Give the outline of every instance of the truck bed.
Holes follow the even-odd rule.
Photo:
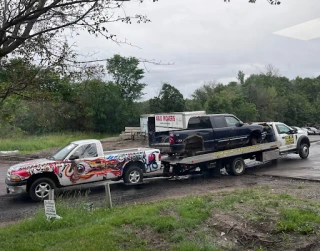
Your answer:
[[[152,148],[133,148],[129,149],[118,150],[110,151],[104,151],[104,155],[106,156],[111,155],[116,155],[121,154],[134,153],[143,152],[147,150],[149,150]]]
[[[279,147],[281,143],[277,141],[275,142],[267,143],[244,147],[232,149],[216,152],[198,155],[190,157],[186,157],[182,158],[183,157],[172,156],[164,157],[162,158],[162,162],[168,162],[171,164],[191,165],[206,162],[208,162],[220,159],[234,156],[247,154],[256,152],[269,150],[273,150]]]
[[[166,154],[164,153],[169,153],[171,152],[170,143],[151,143],[150,146],[151,148],[155,148],[160,150],[161,153]]]

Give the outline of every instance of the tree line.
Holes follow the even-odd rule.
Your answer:
[[[133,57],[123,57],[115,54],[112,58],[108,59],[104,70],[112,79],[106,82],[104,71],[93,73],[80,81],[71,75],[66,76],[49,67],[42,67],[20,58],[11,59],[0,67],[0,136],[16,135],[21,133],[34,134],[39,134],[66,131],[91,131],[96,132],[119,133],[127,126],[139,126],[139,119],[141,114],[154,113],[188,111],[204,110],[208,113],[232,113],[245,122],[262,121],[280,121],[290,125],[302,126],[309,125],[317,126],[320,122],[320,76],[315,78],[305,78],[297,77],[291,80],[281,75],[271,67],[264,73],[247,76],[240,70],[238,74],[237,80],[226,85],[213,82],[206,83],[194,91],[190,98],[185,98],[178,89],[169,83],[161,83],[161,89],[158,95],[146,101],[141,101],[146,85],[143,81],[144,69],[140,67],[138,59]]]

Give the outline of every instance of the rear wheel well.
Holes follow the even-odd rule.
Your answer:
[[[34,181],[40,178],[48,178],[52,180],[55,183],[56,187],[61,187],[60,183],[57,177],[54,173],[50,172],[45,172],[43,173],[35,174],[30,177],[27,182],[27,192],[29,192],[31,186]]]
[[[124,168],[122,176],[123,175],[124,175],[127,169],[132,166],[136,166],[140,168],[144,173],[146,172],[145,165],[140,161],[134,161],[127,163]]]
[[[204,151],[204,141],[202,137],[197,135],[187,137],[184,141],[184,150],[185,152],[200,151]]]

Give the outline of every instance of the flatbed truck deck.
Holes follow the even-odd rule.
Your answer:
[[[221,151],[209,153],[188,157],[181,157],[173,155],[161,158],[164,170],[164,176],[174,176],[190,174],[195,172],[198,173],[198,167],[204,173],[213,173],[220,172],[220,169],[225,168],[228,173],[232,175],[240,175],[244,173],[245,169],[244,159],[255,159],[262,162],[279,159],[281,156],[279,148],[281,143],[277,141],[275,142],[267,143]]]

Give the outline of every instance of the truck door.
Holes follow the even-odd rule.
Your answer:
[[[214,134],[214,141],[215,147],[217,150],[226,149],[230,147],[229,134],[230,136],[230,128],[228,128],[226,121],[224,117],[225,116],[215,116],[210,119],[212,119],[212,123]]]
[[[227,125],[230,129],[230,135],[229,133],[230,142],[230,146],[240,146],[246,144],[247,140],[249,136],[249,130],[245,127],[237,127],[236,124],[241,122],[240,120],[233,116],[225,116],[226,121]]]
[[[78,146],[68,158],[70,160],[71,164],[69,168],[71,169],[68,176],[64,177],[63,185],[67,185],[84,183],[102,180],[105,175],[105,162],[103,158],[98,157],[97,147],[95,143],[90,143],[92,144],[87,144]]]
[[[278,140],[281,142],[280,151],[285,151],[292,150],[296,148],[297,140],[296,135],[291,133],[291,128],[290,128],[284,124],[283,124],[280,123],[275,125],[278,135]]]
[[[208,116],[199,116],[197,117],[191,117],[188,123],[188,129],[197,131],[196,134],[204,139],[204,146],[206,150],[210,150],[214,148],[214,138],[213,131],[210,119]]]

